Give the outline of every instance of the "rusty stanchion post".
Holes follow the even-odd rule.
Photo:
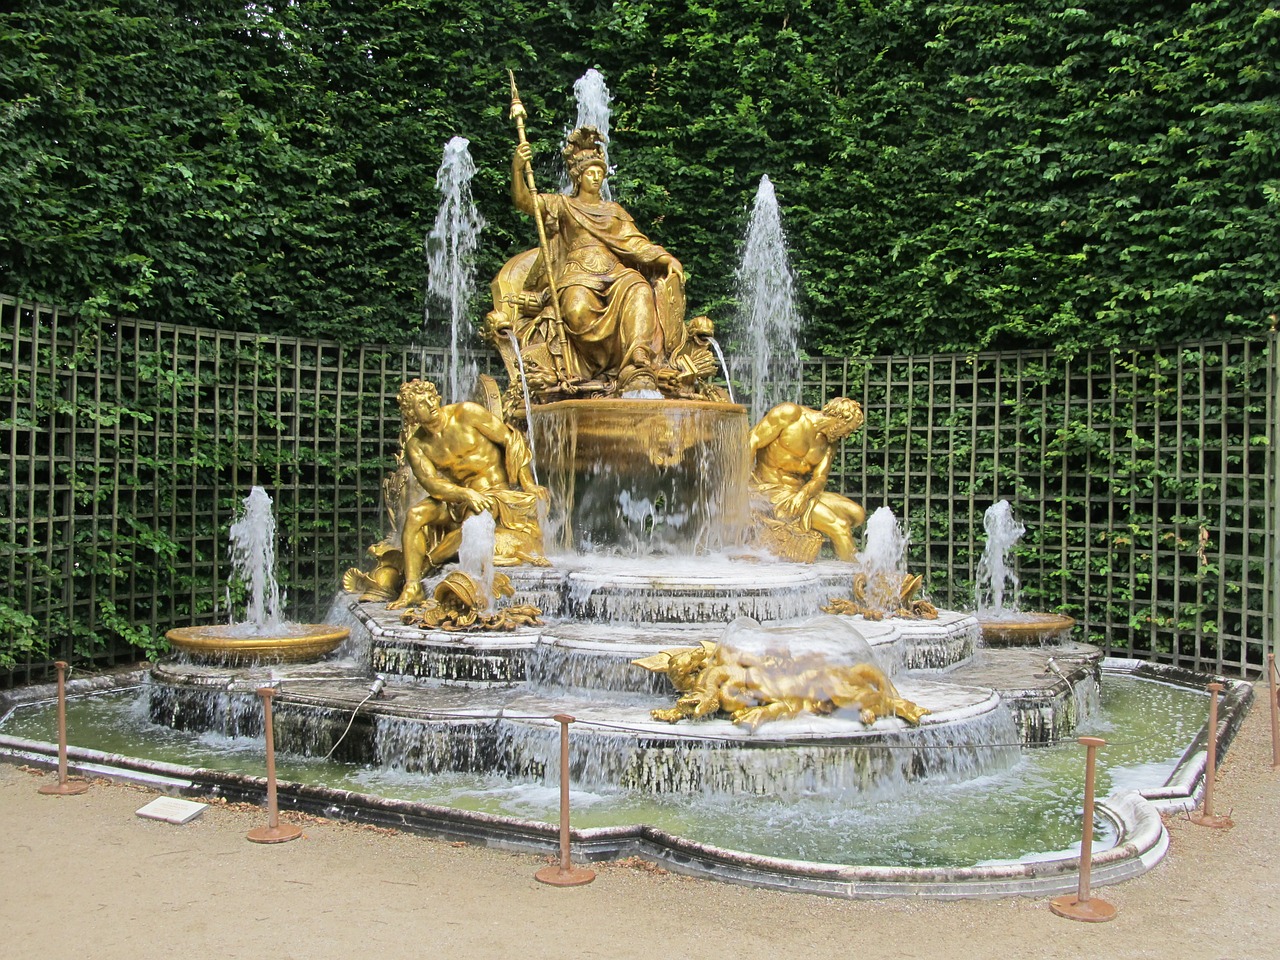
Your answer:
[[[1189,819],[1198,825],[1214,828],[1229,828],[1234,824],[1230,817],[1213,813],[1213,804],[1216,775],[1218,712],[1218,699],[1224,688],[1220,682],[1208,683],[1207,688],[1211,696],[1209,712],[1207,754],[1205,773],[1204,803],[1201,811],[1192,814]]]
[[[1274,654],[1268,653],[1268,671],[1271,729],[1273,748],[1273,768],[1280,767],[1280,691],[1277,687],[1277,669]]]
[[[287,824],[280,824],[277,797],[272,700],[275,690],[271,687],[262,687],[256,691],[263,700],[265,749],[268,785],[267,790],[268,816],[268,826],[251,829],[246,838],[257,843],[280,843],[298,838],[302,832],[299,827]]]
[[[84,781],[72,781],[68,779],[65,684],[65,674],[68,664],[64,661],[56,661],[55,665],[57,672],[57,714],[58,736],[58,783],[38,787],[39,794],[64,796],[84,794],[90,786]]]
[[[1096,757],[1096,750],[1105,745],[1106,741],[1096,737],[1082,737],[1077,741],[1086,748],[1086,765],[1083,806],[1083,824],[1078,889],[1076,895],[1065,895],[1051,900],[1050,907],[1052,912],[1065,918],[1090,922],[1104,922],[1115,918],[1116,910],[1112,904],[1090,896]]]
[[[552,718],[560,723],[560,858],[558,865],[541,868],[535,874],[535,880],[555,886],[578,886],[592,882],[595,878],[595,872],[586,867],[573,867],[570,857],[569,783],[570,779],[569,746],[569,725],[575,721],[575,717],[561,714]]]

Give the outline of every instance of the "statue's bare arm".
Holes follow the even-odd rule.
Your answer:
[[[784,429],[796,420],[797,416],[795,412],[799,410],[792,404],[782,404],[771,409],[752,430],[749,437],[749,449],[751,456],[755,455],[778,439]]]
[[[488,440],[504,451],[512,440],[513,429],[485,409],[474,407],[467,410],[467,424]],[[519,477],[508,477],[508,483],[513,486],[518,484],[523,491],[535,492],[539,489],[534,481],[531,466],[527,462],[521,466]]]
[[[513,156],[512,169],[512,198],[516,208],[530,215],[535,214],[535,196],[528,186],[525,175],[525,171],[532,161],[532,147],[526,143],[521,143]]]

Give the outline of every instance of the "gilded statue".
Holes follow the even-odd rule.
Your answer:
[[[496,522],[495,565],[508,566],[523,563],[546,565],[538,516],[538,502],[547,498],[546,489],[535,483],[530,466],[531,456],[523,436],[481,405],[469,402],[441,405],[437,389],[431,381],[415,380],[403,384],[397,398],[404,420],[402,447],[404,461],[425,496],[406,511],[401,538],[404,586],[391,608],[405,607],[425,600],[422,576],[457,556],[462,535],[461,526],[466,517],[485,511],[492,512]]]
[[[571,132],[561,153],[571,184],[570,195],[538,192],[532,172],[532,150],[523,130],[527,113],[511,78],[511,117],[517,126],[518,144],[512,159],[512,195],[516,208],[532,216],[539,239],[538,247],[517,255],[503,266],[492,285],[494,308],[486,318],[483,333],[499,350],[514,384],[519,376],[536,403],[576,397],[598,398],[631,394],[667,395],[671,381],[669,358],[690,336],[685,324],[684,270],[679,260],[644,234],[624,207],[601,196],[608,169],[601,132],[592,125]]]
[[[517,208],[537,219],[546,246],[514,258],[496,283],[512,287],[499,324],[513,329],[519,342],[530,387],[540,394],[554,387],[566,395],[590,392],[602,394],[658,390],[657,371],[666,365],[668,341],[683,340],[684,270],[678,260],[643,234],[625,208],[600,196],[607,170],[600,132],[588,125],[572,132],[562,153],[572,185],[571,195],[537,193],[530,187],[532,150],[528,142],[519,143],[512,161],[512,195]]]
[[[825,489],[839,443],[862,426],[864,419],[859,403],[840,396],[830,401],[819,411],[788,402],[773,407],[751,431],[749,445],[752,462],[751,487],[760,541],[785,559],[812,562],[825,535],[839,560],[852,561],[857,553],[853,531],[866,520],[863,507],[851,499]]]
[[[510,631],[519,626],[540,624],[541,608],[528,604],[514,604],[499,608],[487,597],[481,583],[462,570],[452,570],[434,589],[432,599],[406,610],[401,616],[401,622],[427,629],[437,629],[450,632],[465,631]],[[506,574],[496,573],[493,578],[492,601],[513,597],[515,590]]]
[[[796,656],[780,652],[755,653],[703,640],[699,647],[672,649],[632,661],[634,665],[668,676],[679,695],[675,708],[651,710],[652,718],[666,722],[707,718],[722,713],[753,732],[766,721],[794,718],[806,713],[822,715],[849,708],[857,708],[861,722],[870,725],[881,717],[896,716],[915,726],[930,711],[901,697],[888,676],[871,663],[835,665],[816,653]]]
[[[858,572],[852,580],[852,599],[837,597],[821,608],[826,613],[852,616],[860,615],[869,620],[878,621],[888,617],[911,619],[936,620],[939,615],[937,608],[927,600],[914,597],[922,585],[924,579],[919,575],[906,574],[901,575],[882,573],[871,576],[864,572]]]
[[[719,373],[719,362],[714,350],[714,325],[710,318],[700,314],[688,320],[685,325],[685,338],[671,351],[668,367],[657,370],[659,386],[665,396],[714,402],[729,402],[731,396],[723,389],[713,384],[710,379]]]

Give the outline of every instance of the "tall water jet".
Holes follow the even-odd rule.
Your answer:
[[[253,486],[249,495],[242,502],[242,511],[232,524],[229,532],[231,560],[233,571],[232,582],[238,581],[246,586],[247,594],[244,626],[248,635],[280,628],[280,593],[275,571],[275,547],[276,527],[271,498],[262,486]],[[231,605],[229,584],[227,593],[229,609]],[[233,610],[231,623],[236,623]]]
[[[739,309],[736,327],[740,343],[748,354],[751,416],[752,423],[758,422],[769,409],[781,402],[800,400],[801,373],[798,341],[802,322],[795,306],[794,276],[790,268],[785,235],[774,187],[767,174],[761,178],[750,217],[742,257],[735,278]]]
[[[862,605],[882,616],[894,614],[899,609],[903,581],[907,576],[906,553],[909,540],[890,507],[879,507],[866,521],[864,547],[858,558],[858,578],[864,578]]]
[[[600,72],[592,67],[574,83],[574,93],[578,111],[576,127],[593,126],[603,135],[602,149],[608,166],[608,145],[610,130],[612,96]],[[607,178],[601,188],[601,198],[605,201],[613,200]],[[570,186],[567,174],[563,177],[562,192],[567,192]],[[611,165],[608,172],[612,173]]]
[[[1003,499],[985,510],[983,524],[987,539],[977,570],[975,596],[976,613],[984,641],[989,645],[1006,646],[1056,642],[1064,639],[1074,626],[1076,620],[1066,615],[1020,611],[1019,601],[1020,582],[1012,563],[1012,550],[1026,531],[1025,525],[1017,519],[1009,502]]]
[[[467,307],[474,287],[475,256],[479,235],[486,224],[472,200],[471,185],[476,169],[469,152],[469,140],[456,136],[446,144],[436,180],[441,199],[435,222],[424,243],[428,261],[428,291],[447,306],[450,327],[449,382],[448,403],[463,400],[460,385],[465,378],[461,376],[459,354]]]
[[[985,510],[983,524],[987,539],[976,574],[976,609],[980,616],[995,619],[1017,612],[1018,606],[1020,582],[1010,561],[1012,549],[1025,533],[1025,525],[1015,517],[1010,502],[1001,500]]]
[[[247,591],[245,620],[237,624],[233,610],[230,624],[173,628],[165,636],[175,648],[195,659],[232,663],[264,660],[293,661],[316,659],[333,651],[349,634],[349,628],[320,624],[300,624],[283,621],[280,593],[275,571],[275,549],[276,527],[271,498],[261,486],[254,486],[242,503],[242,508],[230,529],[231,581],[243,584]]]

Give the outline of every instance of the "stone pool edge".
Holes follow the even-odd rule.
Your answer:
[[[578,829],[571,832],[574,860],[599,861],[638,856],[682,874],[757,887],[853,899],[912,897],[943,900],[1023,896],[1040,897],[1075,891],[1079,881],[1079,856],[1070,856],[952,868],[837,865],[748,854],[697,842],[645,825]],[[280,809],[416,832],[433,837],[521,852],[553,853],[559,850],[557,825],[292,782],[277,784]],[[1164,857],[1169,842],[1160,811],[1193,809],[1203,788],[1208,730],[1202,728],[1163,787],[1119,793],[1097,803],[1098,812],[1116,825],[1117,843],[1092,857],[1091,880],[1093,887],[1115,883],[1146,873]],[[68,767],[75,774],[141,783],[166,793],[262,803],[266,793],[266,779],[68,747]],[[1212,677],[1225,685],[1217,733],[1219,758],[1223,756],[1253,702],[1252,683]],[[1187,687],[1208,681],[1202,674],[1142,662],[1107,658],[1103,669]],[[0,735],[0,760],[56,768],[57,745]],[[140,684],[146,673],[138,671],[69,682],[67,695],[80,695]],[[52,684],[0,694],[0,721],[16,706],[53,697]]]

